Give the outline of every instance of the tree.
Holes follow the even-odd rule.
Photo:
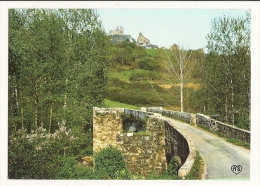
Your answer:
[[[109,65],[107,58],[107,49],[109,44],[109,40],[104,31],[95,10],[69,10],[23,9],[10,9],[9,15],[9,109],[10,129],[15,130],[22,128],[29,130],[34,130],[40,126],[47,128],[50,133],[56,130],[58,121],[66,121],[70,127],[80,124],[83,129],[92,124],[92,107],[101,105],[106,94],[107,72],[107,68]]]
[[[203,62],[204,53],[199,50],[188,50],[180,49],[175,43],[170,50],[163,50],[161,53],[161,58],[163,62],[164,76],[159,78],[159,84],[163,86],[164,85],[170,85],[165,90],[174,98],[179,100],[180,104],[180,111],[183,112],[184,110],[184,102],[187,101],[192,92],[187,88],[187,83],[191,80],[192,76],[195,72],[195,67]],[[171,105],[163,100],[166,105],[171,106]],[[153,87],[151,82],[152,90],[155,91]],[[161,99],[158,93],[155,94]]]
[[[250,13],[247,12],[245,17],[234,18],[225,16],[222,18],[212,20],[212,27],[211,31],[207,36],[208,43],[207,47],[208,51],[206,69],[205,85],[206,103],[209,111],[215,111],[222,115],[227,123],[237,124],[238,126],[249,129],[250,103],[250,30],[250,20],[251,18]]]
[[[119,63],[121,64],[121,66],[125,65],[129,65],[131,62],[131,53],[125,48],[118,48],[116,52],[116,56],[115,60]]]
[[[8,105],[8,122],[9,144],[8,148],[9,162],[9,177],[18,178],[51,178],[55,172],[52,165],[59,165],[52,162],[58,159],[57,154],[64,156],[71,155],[76,159],[80,159],[84,156],[92,153],[92,135],[89,129],[92,125],[93,106],[101,106],[106,95],[107,83],[107,72],[109,64],[107,58],[107,51],[109,42],[101,23],[95,10],[79,10],[75,9],[71,10],[39,9],[9,9],[9,55],[8,90],[9,94]],[[39,136],[39,140],[44,140],[43,144],[48,143],[50,136],[55,136],[55,132],[59,127],[66,136],[70,131],[75,135],[81,139],[74,143],[70,138],[66,138],[60,143],[56,136],[52,141],[61,148],[54,146],[41,153],[37,151],[38,142],[33,143],[29,140],[24,143],[23,139],[30,137]],[[37,168],[37,164],[41,166],[41,170],[38,174],[33,174]],[[45,141],[40,130],[44,129]],[[64,127],[60,128],[60,122]],[[45,166],[46,160],[49,161]],[[64,130],[67,126],[68,130]],[[11,142],[16,139],[14,143]]]

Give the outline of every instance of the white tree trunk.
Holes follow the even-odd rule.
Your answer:
[[[181,112],[183,112],[183,60],[181,55],[180,60],[180,100]]]

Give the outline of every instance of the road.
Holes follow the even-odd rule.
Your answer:
[[[176,120],[167,117],[161,116],[161,118],[165,119],[172,125],[176,127],[186,134],[194,143],[196,149],[200,154],[206,164],[206,175],[205,179],[219,179],[223,180],[236,179],[241,179],[250,180],[250,150],[237,146],[227,142],[222,138],[201,128]],[[231,171],[231,165],[242,165],[242,171],[236,174]]]

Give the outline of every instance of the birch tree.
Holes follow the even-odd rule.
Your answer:
[[[164,71],[163,76],[158,78],[159,82],[158,81],[159,85],[163,86],[168,93],[170,94],[173,99],[179,99],[180,112],[184,112],[184,106],[189,97],[193,91],[187,88],[187,83],[189,83],[193,77],[195,71],[200,69],[195,67],[203,62],[204,52],[200,50],[185,50],[174,44],[170,50],[163,50],[161,54],[161,58],[163,63]],[[156,94],[168,107],[173,106],[168,103],[160,97],[160,96],[152,86],[153,83],[150,83],[153,91],[157,93]],[[168,87],[165,87],[162,85],[168,85]]]

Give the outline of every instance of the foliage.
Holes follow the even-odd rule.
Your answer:
[[[92,169],[89,168],[82,165],[72,157],[65,157],[67,158],[61,157],[58,161],[60,167],[57,171],[54,179],[95,179],[95,176]]]
[[[147,180],[178,180],[180,179],[177,175],[173,174],[168,174],[170,173],[166,170],[162,170],[164,171],[160,174],[156,174],[152,172],[151,174],[144,178]]]
[[[243,142],[237,139],[233,138],[225,138],[227,142],[234,144],[238,146],[241,146],[247,149],[250,149],[250,143]]]
[[[201,179],[201,174],[203,173],[202,168],[202,164],[203,166],[202,161],[203,161],[198,151],[196,151],[196,155],[194,163],[190,171],[185,178],[187,180],[197,180]]]
[[[212,113],[215,112],[219,114],[224,118],[224,122],[234,124],[245,129],[250,129],[250,96],[251,92],[250,87],[250,77],[251,79],[250,66],[251,63],[250,58],[250,15],[248,12],[245,17],[236,18],[226,17],[212,20],[212,27],[211,31],[207,36],[208,43],[207,47],[209,53],[206,58],[207,62],[205,66],[204,91],[205,105],[208,113]]]
[[[121,152],[117,148],[113,147],[110,145],[109,147],[102,149],[97,153],[94,156],[95,161],[94,165],[95,174],[101,179],[130,179],[130,175],[127,169],[126,163]]]
[[[159,70],[159,66],[157,62],[151,57],[144,57],[142,58],[138,60],[137,59],[137,63],[140,69],[153,71],[155,70]]]
[[[28,134],[26,130],[20,129],[16,132],[9,136],[8,153],[8,175],[10,179],[50,179],[54,177],[56,171],[59,167],[59,164],[57,163],[61,157],[74,156],[73,146],[77,144],[78,138],[72,135],[72,131],[66,128],[65,124],[59,124],[59,130],[57,130],[52,134],[47,133],[46,129],[40,127]]]
[[[165,91],[174,99],[178,100],[180,104],[180,108],[182,113],[184,110],[184,103],[189,101],[189,96],[194,92],[192,89],[186,88],[186,84],[190,82],[192,78],[200,82],[200,76],[195,74],[200,72],[202,65],[204,61],[204,54],[203,50],[186,50],[179,48],[175,43],[176,47],[173,47],[169,50],[158,50],[158,56],[162,64],[160,68],[159,67],[160,74],[157,79],[157,83],[162,85],[169,84],[173,86],[176,84],[180,85],[178,89],[166,89]],[[151,86],[151,91],[155,93],[157,97],[165,102],[168,106],[172,105],[166,101],[152,86],[155,82],[150,82]]]
[[[106,98],[112,101],[116,101],[122,103],[139,106],[155,106],[153,105],[162,106],[166,106],[166,104],[161,100],[152,92],[151,93],[150,85],[147,85],[147,83],[141,82],[135,82],[129,83],[122,81],[118,79],[110,79],[109,84],[108,94],[107,94]],[[160,95],[163,98],[169,103],[172,105],[177,105],[177,101],[174,99],[165,91],[161,87],[156,84],[153,85],[154,88]]]
[[[9,81],[9,108],[9,134],[20,129],[25,129],[29,132],[41,126],[45,128],[51,133],[59,127],[55,124],[61,121],[65,121],[69,124],[71,124],[70,128],[79,128],[87,130],[92,124],[92,107],[102,105],[106,91],[108,59],[107,49],[109,45],[109,41],[94,10],[82,9],[73,10],[61,9],[10,9],[9,14],[9,73],[8,77]]]
[[[181,165],[181,160],[179,156],[175,155],[171,158],[169,165],[168,163],[168,168],[167,170],[170,175],[178,175],[178,171],[182,164]]]

